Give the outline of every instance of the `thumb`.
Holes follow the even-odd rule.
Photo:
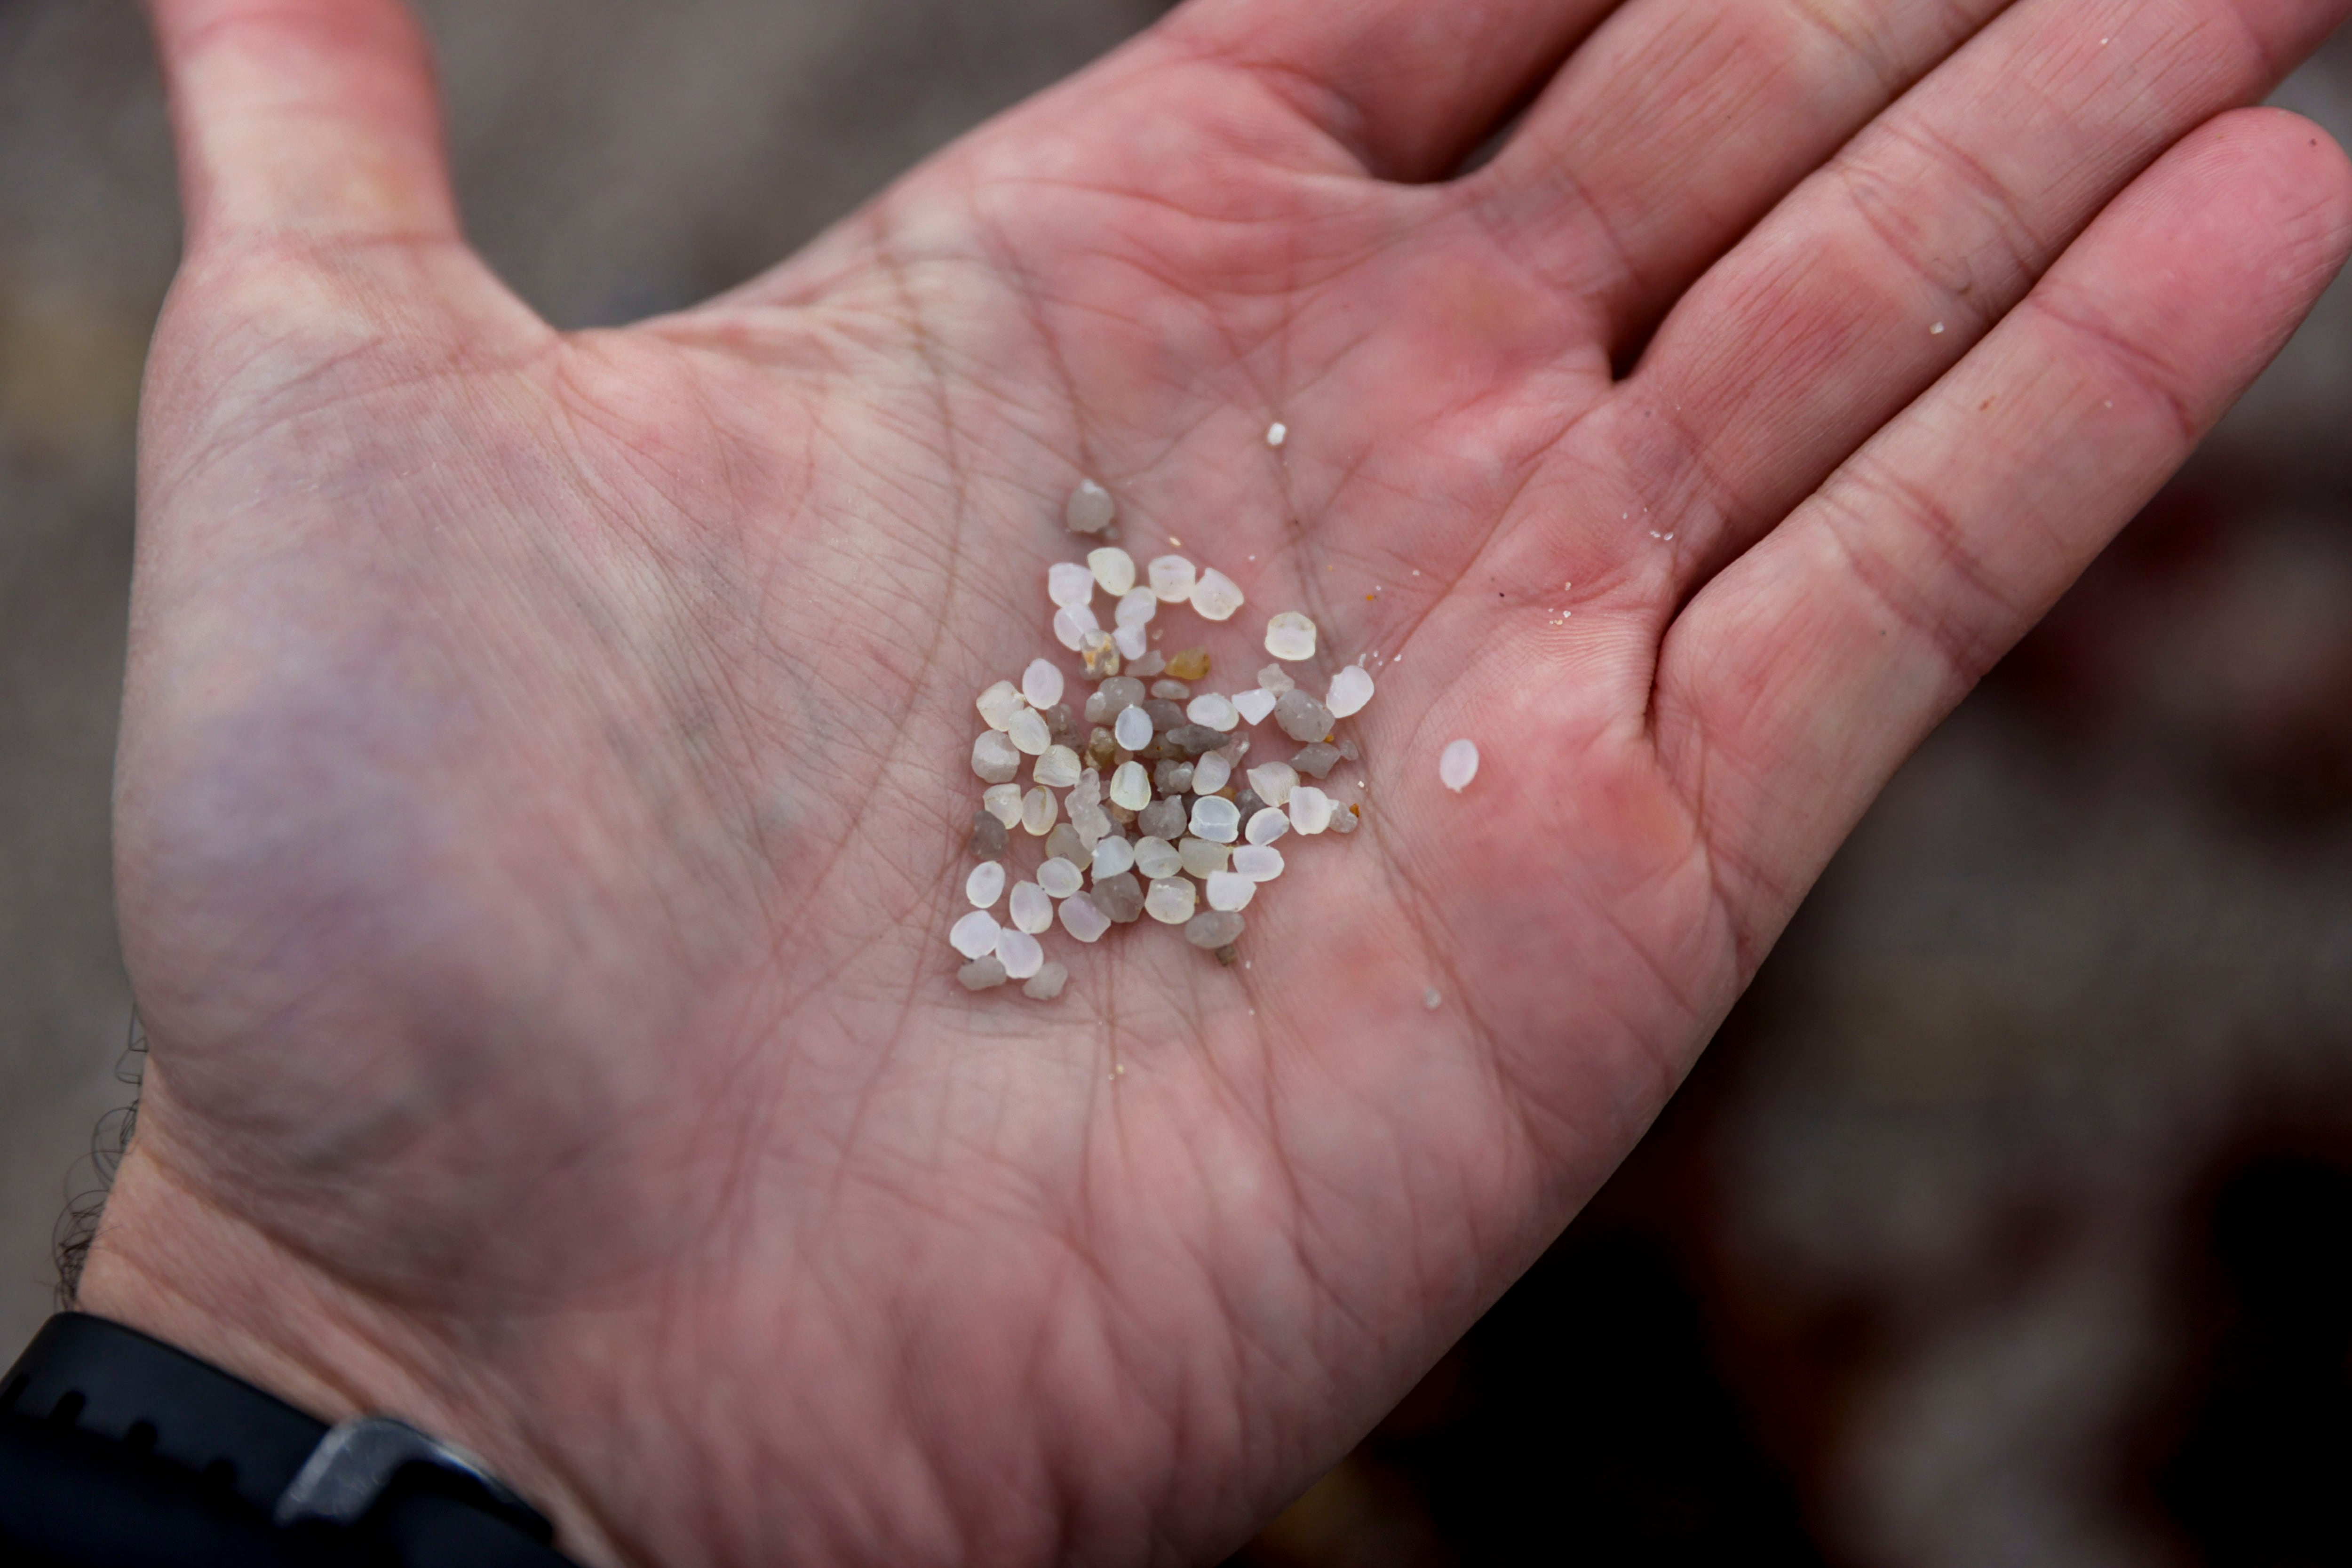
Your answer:
[[[402,0],[149,0],[170,98],[192,253],[220,244],[287,239],[320,245],[385,238],[454,239],[458,234],[429,42]]]

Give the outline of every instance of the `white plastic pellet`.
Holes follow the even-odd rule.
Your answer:
[[[1111,921],[1085,893],[1075,893],[1063,901],[1060,908],[1060,921],[1068,933],[1082,942],[1094,943],[1110,928]]]
[[[992,908],[1003,892],[1006,882],[1006,873],[1002,863],[991,860],[977,865],[968,876],[965,891],[968,900],[975,909],[985,910]]]
[[[1232,800],[1214,795],[1203,795],[1196,799],[1191,811],[1190,825],[1192,835],[1213,843],[1230,845],[1239,835],[1239,809]]]
[[[1238,911],[1246,907],[1254,897],[1257,884],[1249,878],[1237,872],[1214,872],[1207,879],[1205,888],[1206,902],[1213,911]]]
[[[993,952],[1000,927],[996,920],[984,910],[974,910],[958,920],[950,930],[949,940],[953,947],[966,958],[977,960]]]
[[[1316,623],[1298,612],[1282,612],[1269,618],[1265,637],[1265,647],[1276,659],[1295,662],[1313,658],[1317,647],[1318,633]]]
[[[1049,728],[1044,717],[1034,709],[1025,708],[1013,716],[1005,730],[1005,736],[1019,752],[1033,756],[1041,756],[1053,742]]]
[[[1235,695],[1232,700],[1233,705],[1242,720],[1253,725],[1260,723],[1274,710],[1277,699],[1276,694],[1260,689],[1253,689]]]
[[[1008,978],[1024,980],[1035,974],[1043,966],[1045,960],[1044,950],[1035,936],[1008,926],[1000,930],[996,941],[995,956],[1002,962]]]
[[[1022,788],[1015,783],[1003,783],[991,785],[982,795],[982,807],[1007,828],[1017,826],[1021,817]]]
[[[1024,670],[1021,685],[1021,693],[1032,706],[1041,709],[1051,707],[1061,700],[1065,689],[1065,679],[1061,670],[1046,659],[1041,658],[1032,661]]]
[[[1022,824],[1024,829],[1033,836],[1043,837],[1052,829],[1058,816],[1058,805],[1054,795],[1043,787],[1030,789],[1024,796]]]
[[[1130,705],[1118,713],[1113,723],[1114,737],[1119,746],[1131,752],[1140,752],[1150,744],[1153,730],[1151,720],[1141,707]]]
[[[1223,732],[1229,732],[1239,725],[1240,716],[1233,701],[1222,694],[1206,693],[1191,700],[1186,710],[1187,718],[1193,723]]]
[[[1071,862],[1057,857],[1046,859],[1039,868],[1035,880],[1041,889],[1054,899],[1065,900],[1077,893],[1084,883],[1078,868]]]
[[[1072,609],[1086,607],[1090,604],[1096,582],[1094,574],[1087,565],[1072,563],[1057,563],[1048,568],[1048,592],[1050,600],[1059,607]]]
[[[1298,784],[1298,774],[1289,764],[1276,762],[1259,764],[1247,770],[1247,777],[1251,789],[1270,806],[1280,807],[1286,805]]]
[[[1014,925],[1023,931],[1034,934],[1049,929],[1054,919],[1053,900],[1037,883],[1024,880],[1013,885],[1008,903],[1008,911]]]
[[[1231,778],[1232,765],[1222,753],[1212,752],[1202,756],[1195,764],[1191,787],[1194,795],[1213,795],[1224,787]]]
[[[1289,822],[1285,810],[1269,805],[1252,815],[1245,827],[1244,837],[1251,846],[1270,845],[1291,830]]]
[[[1234,872],[1259,883],[1272,880],[1282,875],[1285,868],[1285,859],[1282,852],[1269,846],[1251,845],[1234,850],[1232,858],[1232,868]]]
[[[1024,695],[1011,681],[998,680],[983,690],[976,700],[977,710],[990,729],[1004,731],[1013,717],[1029,705]]]
[[[1036,784],[1050,788],[1066,789],[1076,784],[1082,774],[1082,763],[1076,752],[1067,745],[1050,745],[1040,756],[1032,774]]]
[[[1335,718],[1347,718],[1361,710],[1374,694],[1373,678],[1361,666],[1345,666],[1333,676],[1326,699],[1326,705]]]
[[[1449,790],[1459,793],[1474,780],[1479,769],[1480,758],[1478,748],[1473,741],[1457,738],[1444,748],[1439,760],[1440,779]]]
[[[1180,925],[1190,920],[1197,910],[1197,893],[1193,882],[1181,878],[1153,880],[1146,893],[1145,912],[1162,923]]]
[[[1114,625],[1120,626],[1139,626],[1149,624],[1155,616],[1160,601],[1158,596],[1149,586],[1138,586],[1121,595],[1114,612]]]
[[[1134,866],[1136,858],[1133,847],[1126,839],[1108,836],[1097,843],[1092,853],[1092,873],[1096,881],[1128,871]]]
[[[1009,782],[1019,770],[1021,754],[1007,735],[991,729],[976,739],[971,751],[971,767],[977,776],[991,784]]]
[[[1114,773],[1108,793],[1113,804],[1133,811],[1140,811],[1150,804],[1150,776],[1140,763],[1129,762],[1120,765]]]
[[[1162,603],[1181,603],[1190,599],[1197,582],[1196,569],[1192,562],[1182,556],[1168,555],[1153,559],[1147,567],[1147,580],[1156,597]]]
[[[1271,448],[1279,448],[1285,444],[1288,434],[1286,425],[1279,421],[1269,426],[1265,435],[1266,445]]]
[[[1076,608],[1065,607],[1056,611],[1053,620],[1052,630],[1057,641],[1073,652],[1079,651],[1088,635],[1099,630],[1099,624],[1089,608],[1080,606]]]
[[[1158,879],[1177,875],[1182,868],[1181,858],[1175,847],[1158,837],[1145,837],[1136,841],[1133,853],[1133,868],[1139,871],[1148,879]]]
[[[1320,788],[1301,784],[1291,794],[1288,809],[1294,829],[1304,835],[1320,834],[1329,826],[1334,807],[1328,796]]]
[[[1230,619],[1244,604],[1244,596],[1236,583],[1213,567],[1202,572],[1189,595],[1190,602],[1196,613],[1210,621],[1221,622]]]
[[[1112,633],[1112,642],[1123,659],[1141,659],[1149,650],[1149,632],[1147,626],[1138,624],[1118,626]]]
[[[1095,583],[1115,598],[1128,594],[1135,586],[1136,570],[1132,557],[1124,549],[1109,546],[1089,552],[1086,561]]]

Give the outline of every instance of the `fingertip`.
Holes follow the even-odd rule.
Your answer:
[[[2278,107],[2258,106],[2226,111],[2192,133],[2171,155],[2188,177],[2176,184],[2182,200],[2201,208],[2216,240],[2236,240],[2272,252],[2277,263],[2294,270],[2299,265],[2334,274],[2352,249],[2352,158],[2325,128],[2303,115]]]

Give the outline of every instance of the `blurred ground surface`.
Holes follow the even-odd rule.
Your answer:
[[[1832,870],[1685,1094],[1591,1214],[1369,1442],[1250,1551],[1265,1564],[1827,1563],[1867,1565],[2278,1563],[2352,1561],[2336,1492],[2352,1459],[2352,292],[2340,285],[2282,362],[2168,493],[1904,773]],[[50,1303],[49,1238],[95,1122],[124,1096],[113,1075],[129,1015],[109,913],[105,816],[131,519],[131,437],[140,353],[175,257],[169,161],[150,57],[131,0],[0,0],[0,1346],[18,1342]],[[445,0],[425,5],[445,49],[461,182],[476,238],[524,294],[565,325],[619,321],[685,302],[760,269],[937,142],[1099,52],[1160,9],[1141,0]],[[2281,98],[2352,138],[2352,50],[2340,42]]]

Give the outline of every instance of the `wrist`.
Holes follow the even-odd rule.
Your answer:
[[[529,1425],[497,1397],[501,1379],[486,1374],[422,1321],[346,1286],[210,1200],[173,1171],[167,1152],[155,1150],[151,1121],[121,1168],[79,1289],[78,1308],[152,1335],[331,1424],[365,1415],[391,1415],[476,1455],[556,1522],[560,1545],[583,1564],[613,1564],[623,1561],[590,1509],[530,1440]]]

